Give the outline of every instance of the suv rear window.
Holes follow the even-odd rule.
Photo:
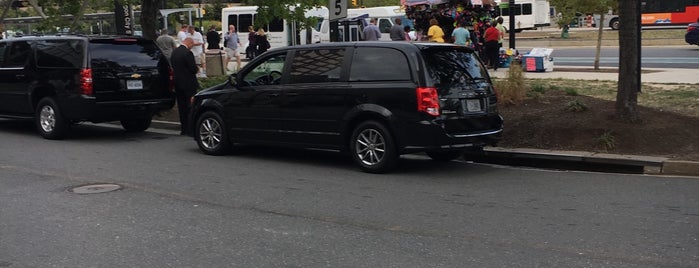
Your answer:
[[[424,58],[426,61],[428,70],[434,81],[442,85],[450,85],[466,83],[470,83],[474,81],[486,79],[487,75],[487,70],[482,65],[474,53],[465,50],[443,49],[436,48],[423,51]]]
[[[99,39],[90,41],[91,53],[91,66],[94,68],[103,68],[126,67],[136,66],[143,67],[156,67],[162,54],[153,41],[138,39]]]
[[[59,68],[82,68],[83,66],[84,46],[85,42],[81,40],[41,40],[36,42],[36,62],[38,67]]]

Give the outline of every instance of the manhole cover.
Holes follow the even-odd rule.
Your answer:
[[[72,188],[70,191],[74,193],[81,194],[89,194],[102,193],[114,191],[118,190],[122,188],[120,185],[114,184],[88,184],[90,185],[85,185]]]

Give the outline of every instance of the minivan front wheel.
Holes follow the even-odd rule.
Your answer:
[[[35,114],[35,122],[40,135],[45,138],[55,140],[64,138],[69,129],[70,125],[62,115],[55,100],[49,97],[45,97],[38,102]]]
[[[229,153],[232,146],[222,117],[213,111],[208,111],[199,116],[197,121],[194,132],[195,139],[201,151],[210,155],[223,155]]]
[[[351,154],[354,160],[360,167],[363,171],[371,173],[383,173],[388,171],[394,167],[398,160],[399,156],[391,134],[383,124],[375,121],[367,121],[358,125],[351,136],[350,147]]]

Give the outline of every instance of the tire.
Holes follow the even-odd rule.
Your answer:
[[[201,151],[209,155],[224,155],[230,153],[232,146],[229,136],[222,118],[219,114],[212,111],[207,111],[198,117],[195,129],[194,130],[194,137]]]
[[[614,19],[612,20],[611,20],[609,25],[611,29],[615,30],[619,30],[620,24],[619,20],[618,19]]]
[[[142,132],[149,128],[151,124],[152,120],[152,117],[148,116],[150,117],[125,119],[120,121],[123,128],[128,132]]]
[[[35,121],[37,129],[42,137],[48,139],[55,140],[64,139],[70,128],[70,124],[62,115],[59,107],[54,99],[50,97],[46,97],[39,100],[35,113]]]
[[[375,121],[365,121],[357,126],[351,137],[349,148],[353,159],[364,172],[373,173],[384,173],[390,171],[398,161],[399,157],[392,135],[384,125]]]
[[[454,160],[458,158],[463,155],[464,151],[429,151],[425,153],[432,159],[432,160],[442,162],[446,162]]]

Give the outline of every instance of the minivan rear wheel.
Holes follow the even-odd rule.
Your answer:
[[[47,139],[57,140],[65,137],[70,128],[70,125],[62,115],[56,101],[50,97],[45,97],[38,102],[35,114],[35,120],[37,128],[41,136]]]
[[[201,151],[210,155],[223,155],[227,154],[231,151],[232,147],[224,122],[221,116],[212,111],[208,111],[200,115],[195,126],[194,135],[196,141]]]
[[[464,151],[429,151],[425,153],[433,160],[436,161],[445,162],[450,161],[456,159],[462,155]]]
[[[141,118],[135,118],[125,119],[120,121],[123,128],[128,132],[142,132],[149,128],[151,124],[152,120],[152,117],[143,117]]]
[[[371,173],[383,173],[392,169],[398,161],[399,156],[392,137],[387,128],[381,123],[374,121],[367,121],[358,125],[351,136],[350,149],[353,160],[358,164],[363,171]]]

